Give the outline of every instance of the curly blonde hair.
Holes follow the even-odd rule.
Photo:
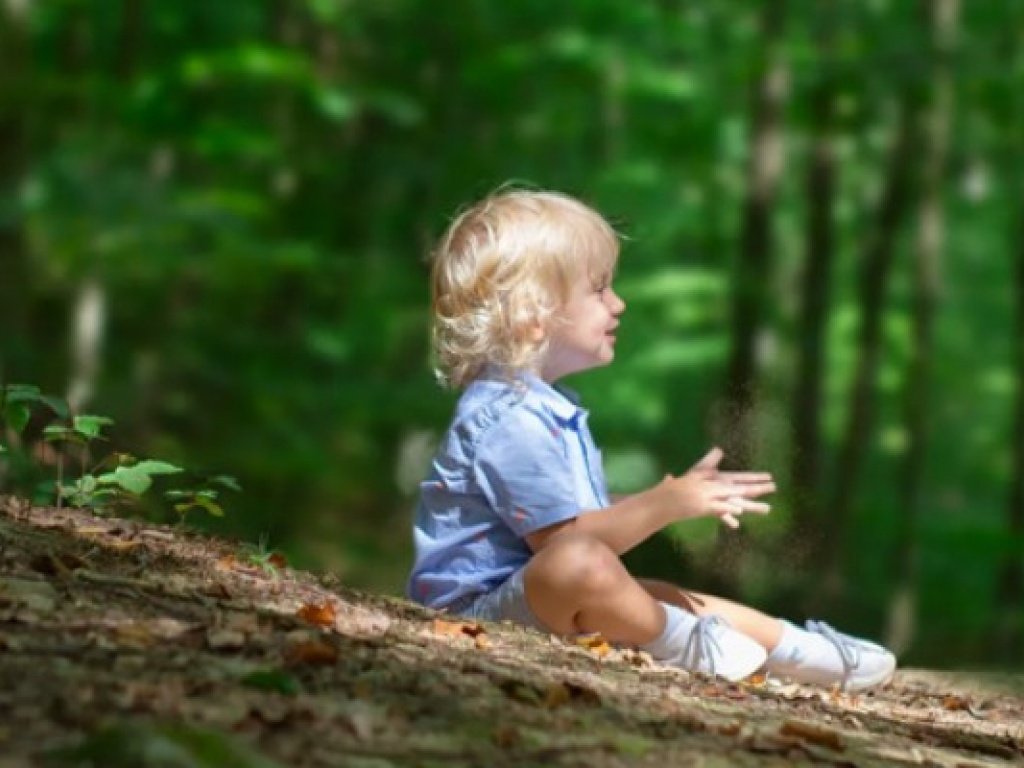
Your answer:
[[[432,254],[433,343],[440,381],[449,386],[463,388],[490,366],[507,376],[524,369],[536,370],[547,348],[547,331],[569,297],[571,286],[582,270],[594,276],[613,270],[620,246],[616,232],[600,214],[577,199],[555,192],[504,188],[468,208],[456,217]]]

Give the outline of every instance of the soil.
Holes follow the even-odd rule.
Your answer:
[[[208,767],[319,766],[584,766],[591,768],[619,766],[878,765],[977,766],[1024,765],[1024,677],[901,669],[891,683],[869,694],[851,695],[758,678],[731,685],[660,667],[639,652],[611,648],[599,638],[570,641],[509,625],[464,622],[395,598],[351,590],[328,576],[290,569],[281,557],[181,529],[92,515],[78,510],[36,509],[14,498],[0,498],[0,766]]]

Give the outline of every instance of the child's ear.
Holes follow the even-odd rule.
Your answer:
[[[540,322],[533,322],[526,329],[526,336],[529,341],[538,344],[544,341],[546,337],[546,330]]]

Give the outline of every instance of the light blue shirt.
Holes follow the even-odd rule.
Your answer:
[[[415,563],[406,589],[409,598],[438,609],[467,596],[489,592],[529,561],[532,553],[524,537],[530,533],[610,505],[600,457],[587,425],[588,412],[580,407],[573,393],[551,386],[532,374],[521,373],[514,382],[488,375],[471,383],[459,400],[454,417],[434,457],[428,477],[422,482],[414,526]]]

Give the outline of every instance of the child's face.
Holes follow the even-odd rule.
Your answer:
[[[541,377],[548,382],[553,382],[567,375],[611,363],[614,357],[615,331],[619,323],[618,317],[625,310],[625,304],[611,287],[612,274],[610,270],[596,275],[582,269],[580,274],[573,282],[568,300],[549,331],[549,346],[541,367]]]

